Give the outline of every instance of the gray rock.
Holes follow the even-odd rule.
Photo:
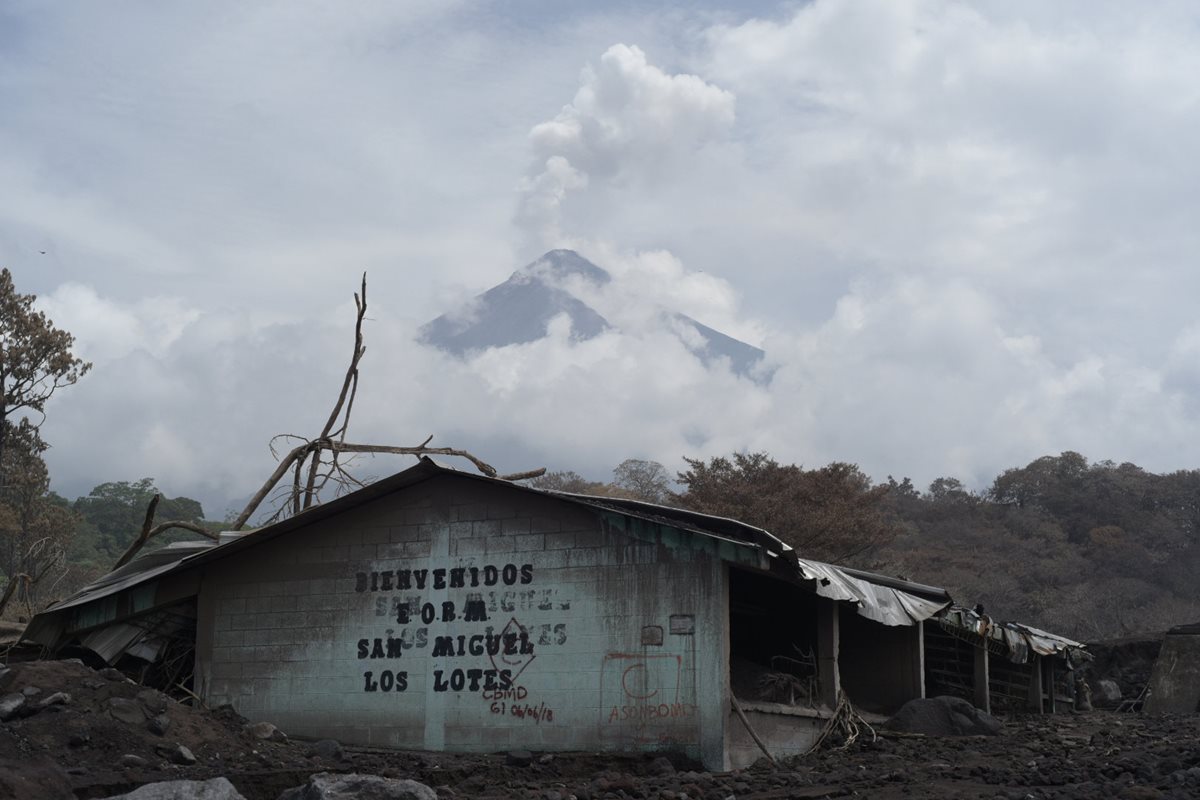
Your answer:
[[[82,747],[90,743],[90,734],[82,732],[77,732],[72,734],[71,734],[68,740],[68,745],[73,748]]]
[[[40,700],[37,705],[39,709],[44,709],[51,706],[67,704],[71,702],[71,694],[64,692],[56,692]]]
[[[118,762],[120,766],[138,768],[146,767],[149,763],[147,759],[141,756],[134,754],[124,754],[119,758]]]
[[[42,690],[38,687],[31,686],[27,686],[22,689],[22,693],[25,697],[30,698],[34,697],[41,694]]]
[[[147,729],[156,735],[160,736],[165,735],[170,725],[170,720],[166,714],[160,714],[147,721]]]
[[[306,752],[306,755],[311,758],[317,757],[330,760],[342,760],[345,756],[344,752],[340,744],[336,740],[330,739],[325,739],[316,742],[311,745]]]
[[[129,793],[116,796],[109,800],[246,800],[226,778],[219,777],[204,781],[177,780],[152,783],[140,787]]]
[[[178,744],[164,744],[155,746],[155,751],[165,757],[173,763],[183,765],[190,765],[196,763],[196,758],[192,752],[185,746]]]
[[[285,791],[276,800],[437,800],[437,793],[427,785],[408,779],[392,779],[369,775],[320,773],[310,776],[308,784]]]
[[[248,733],[256,738],[261,740],[278,741],[287,741],[287,736],[274,725],[264,721],[265,722],[247,723],[243,728],[244,732]]]
[[[650,764],[648,768],[649,773],[653,775],[662,776],[673,775],[676,771],[674,766],[668,758],[660,756],[654,759]]]
[[[1114,681],[1107,679],[1101,679],[1095,683],[1095,687],[1092,698],[1094,704],[1099,707],[1114,707],[1120,704],[1123,698],[1123,694],[1118,684]]]
[[[114,697],[109,699],[108,704],[110,714],[117,720],[130,724],[140,725],[146,720],[146,715],[140,704],[135,701],[124,698]]]
[[[154,715],[161,714],[167,709],[169,701],[165,694],[153,689],[145,689],[137,692],[137,699],[143,706],[149,714]]]
[[[26,704],[26,698],[23,694],[17,693],[13,693],[0,697],[0,722],[5,722],[17,716]]]
[[[525,750],[514,750],[507,753],[505,762],[507,766],[522,767],[527,767],[531,765],[533,760],[532,752]]]
[[[112,682],[125,682],[129,680],[122,672],[114,668],[109,667],[99,670],[97,673],[98,676]]]
[[[994,717],[976,708],[963,699],[949,696],[940,696],[934,698],[910,700],[885,725],[885,729],[911,733],[920,733],[931,736],[1000,735],[1003,724]]]

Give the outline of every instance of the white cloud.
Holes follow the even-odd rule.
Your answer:
[[[643,186],[655,179],[667,180],[681,162],[689,162],[706,142],[722,139],[734,122],[734,95],[691,74],[668,74],[650,63],[641,48],[617,43],[604,52],[597,65],[584,68],[580,86],[573,99],[552,120],[535,125],[529,135],[535,162],[535,174],[521,184],[522,200],[517,219],[546,247],[561,245],[560,208],[569,193],[599,181],[622,183],[626,188]]]
[[[944,473],[985,484],[998,470],[1066,449],[1165,470],[1200,465],[1195,257],[1200,250],[1200,44],[1192,5],[995,3],[819,1],[771,8],[569,9],[524,16],[498,4],[364,4],[334,12],[304,3],[174,9],[20,9],[1,51],[0,259],[98,364],[90,376],[55,398],[47,428],[54,478],[70,494],[107,480],[155,475],[169,493],[203,496],[210,509],[249,493],[272,466],[265,443],[274,432],[311,433],[333,400],[349,345],[349,295],[369,272],[371,313],[355,437],[416,444],[431,432],[511,470],[546,464],[599,476],[632,454],[680,466],[680,457],[758,448],[809,465],[840,459],[925,482]],[[410,343],[417,325],[453,308],[540,253],[544,241],[576,248],[615,276],[606,287],[572,286],[623,331],[575,344],[557,322],[546,340],[455,360]],[[767,387],[704,366],[656,318],[665,306],[766,349],[777,371]]]

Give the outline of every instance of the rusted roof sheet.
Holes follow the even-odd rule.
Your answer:
[[[1030,652],[1044,656],[1062,656],[1070,660],[1077,658],[1091,659],[1082,643],[1023,624],[1014,622],[999,622],[968,608],[953,606],[939,617],[944,626],[964,630],[997,643],[1006,651],[1008,660],[1014,663],[1027,663]]]

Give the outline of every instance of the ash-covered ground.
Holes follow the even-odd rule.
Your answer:
[[[748,770],[712,774],[679,758],[607,754],[530,754],[459,755],[373,751],[288,740],[264,726],[256,729],[228,709],[200,710],[133,683],[116,670],[96,671],[76,661],[34,661],[11,665],[0,685],[0,793],[0,798],[106,798],[154,781],[227,777],[247,800],[273,800],[318,772],[352,772],[417,780],[435,789],[439,798],[542,798],[549,800],[616,798],[706,799],[862,797],[879,798],[1200,798],[1200,716],[1152,716],[1106,711],[1008,718],[999,736],[943,738],[880,732],[875,740],[864,728],[857,742],[844,749],[826,749],[773,766],[762,761]]]

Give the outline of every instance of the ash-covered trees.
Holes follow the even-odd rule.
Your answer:
[[[34,426],[25,419],[10,429],[8,445],[0,459],[8,480],[0,491],[0,614],[10,600],[17,599],[31,604],[48,590],[41,580],[53,571],[60,578],[67,550],[77,519],[64,500],[49,491],[49,474],[41,455],[46,448]]]
[[[21,417],[32,417],[30,423],[35,431],[40,427],[46,403],[58,388],[73,384],[90,369],[91,364],[74,356],[71,350],[75,340],[71,334],[55,327],[45,314],[32,308],[37,296],[17,292],[9,269],[0,269],[0,463],[2,465],[5,445],[14,426]],[[4,485],[4,474],[0,472],[0,486]]]
[[[39,582],[56,566],[61,565],[75,521],[68,507],[49,491],[49,477],[42,456],[46,446],[39,434],[45,414],[45,404],[57,389],[74,383],[92,366],[72,354],[73,335],[57,328],[43,313],[32,308],[36,296],[17,292],[9,269],[0,269],[0,574],[0,613],[8,602],[18,595],[28,603],[34,600]]]
[[[701,512],[730,517],[766,529],[796,549],[802,557],[855,566],[869,565],[872,553],[895,537],[898,529],[883,503],[889,487],[875,485],[856,465],[840,462],[807,471],[796,465],[782,465],[762,452],[749,454],[735,453],[731,458],[717,457],[710,460],[686,459],[689,468],[677,476],[685,491],[679,498],[685,506]]]
[[[631,458],[623,461],[613,471],[613,485],[623,493],[633,499],[660,504],[667,502],[671,496],[669,475],[665,467],[656,461]]]

